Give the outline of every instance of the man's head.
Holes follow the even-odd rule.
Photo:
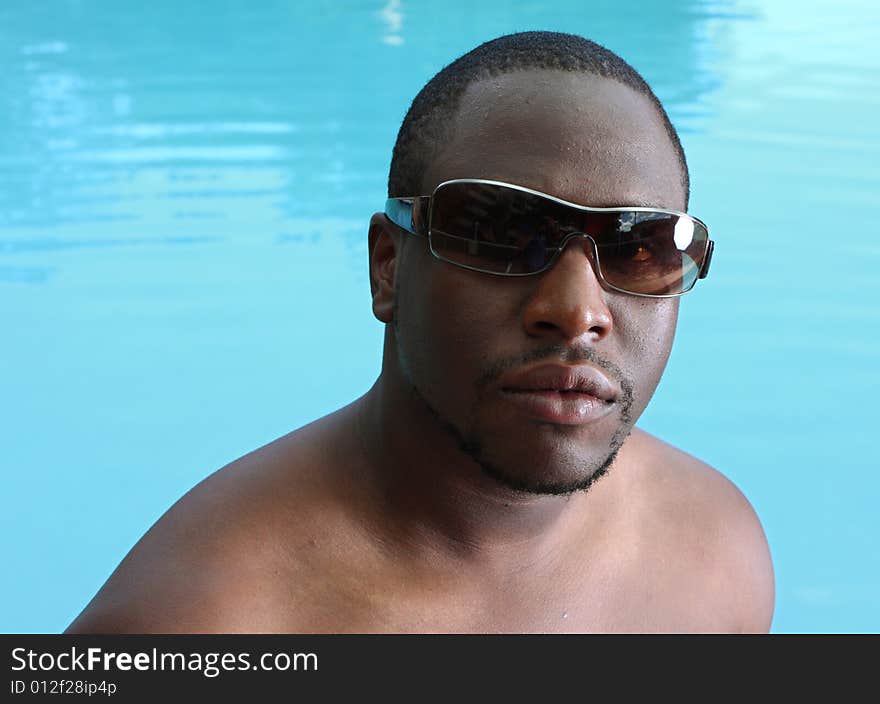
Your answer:
[[[595,272],[594,251],[583,239],[570,242],[549,271],[522,278],[499,277],[455,267],[431,257],[425,240],[405,233],[379,213],[371,221],[371,271],[374,314],[387,325],[383,374],[405,388],[485,471],[508,487],[536,493],[563,493],[585,488],[605,473],[658,385],[672,345],[678,310],[678,298],[642,298],[602,288]],[[680,143],[660,104],[639,75],[617,56],[582,38],[549,33],[528,33],[501,38],[480,46],[441,71],[417,96],[402,126],[393,157],[388,191],[391,196],[429,195],[443,181],[465,178],[495,180],[530,188],[570,202],[597,207],[644,206],[684,211],[688,203],[688,175]],[[566,397],[521,392],[544,374],[557,377],[567,369],[609,381],[614,401],[600,408]]]
[[[619,56],[592,41],[576,35],[552,32],[524,32],[501,37],[482,44],[445,67],[428,82],[415,98],[400,128],[393,152],[388,184],[389,197],[425,194],[423,180],[425,172],[451,134],[464,92],[476,81],[511,72],[547,69],[605,77],[631,88],[648,99],[662,120],[670,141],[680,161],[682,182],[685,192],[685,210],[689,196],[689,174],[684,153],[677,133],[660,102],[641,75]]]

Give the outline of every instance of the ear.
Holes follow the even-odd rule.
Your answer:
[[[396,269],[401,243],[401,239],[394,226],[383,213],[376,213],[371,217],[368,237],[370,280],[373,313],[378,320],[384,323],[390,323],[393,319],[393,303]]]

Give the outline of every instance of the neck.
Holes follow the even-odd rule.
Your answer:
[[[576,535],[600,526],[603,517],[593,507],[606,506],[607,502],[593,499],[598,486],[590,490],[590,510],[584,509],[588,497],[583,493],[562,496],[528,494],[511,489],[484,474],[476,462],[459,449],[457,441],[394,370],[386,366],[374,386],[356,404],[357,429],[367,462],[366,478],[380,524],[387,540],[409,552],[467,562],[472,570],[479,567],[507,573],[554,559]]]

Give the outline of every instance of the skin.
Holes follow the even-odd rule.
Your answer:
[[[767,632],[772,619],[775,581],[767,543],[755,512],[740,491],[718,471],[634,426],[661,379],[673,342],[680,299],[647,299],[605,290],[598,283],[585,240],[571,242],[552,269],[537,276],[511,279],[470,272],[432,258],[423,240],[407,235],[377,212],[369,223],[371,293],[374,315],[386,325],[382,373],[368,393],[347,406],[230,464],[189,492],[143,537],[68,632]],[[424,176],[424,195],[446,179],[470,177],[513,182],[588,206],[643,205],[686,210],[680,168],[659,117],[645,97],[608,79],[554,71],[526,71],[481,80],[468,87],[450,138]],[[508,407],[497,386],[499,373],[537,360],[592,364],[626,391],[611,414],[596,422],[566,427],[537,421]],[[585,491],[557,494],[546,492],[589,480],[608,470]],[[481,449],[463,452],[461,438]]]

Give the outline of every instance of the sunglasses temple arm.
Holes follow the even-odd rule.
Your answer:
[[[420,197],[390,198],[386,201],[385,212],[386,216],[394,223],[411,234],[424,236],[426,229],[429,195]]]
[[[706,278],[708,274],[714,248],[714,241],[710,240],[709,239],[706,255],[698,277],[700,279]]]

